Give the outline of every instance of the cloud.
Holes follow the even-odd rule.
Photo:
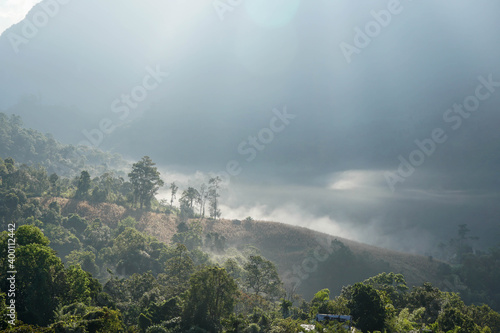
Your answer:
[[[20,22],[33,7],[33,6],[42,1],[40,0],[0,0],[0,34],[13,25]]]

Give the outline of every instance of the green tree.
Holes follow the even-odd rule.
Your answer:
[[[250,289],[257,295],[263,293],[272,298],[279,296],[282,291],[282,284],[275,266],[275,264],[259,255],[251,255],[244,267],[247,272],[246,277],[246,286]]]
[[[18,272],[16,279],[18,294],[16,298],[18,301],[19,317],[22,321],[30,324],[47,325],[53,316],[53,312],[67,289],[64,267],[60,259],[56,256],[54,251],[46,246],[38,244],[29,244],[19,247],[16,251],[16,269]]]
[[[311,301],[311,311],[313,315],[319,313],[329,313],[328,309],[329,301],[329,297],[330,293],[329,289],[322,289],[316,293]]]
[[[480,332],[477,330],[475,330],[475,325],[471,318],[461,312],[459,309],[450,307],[444,310],[439,316],[437,320],[438,327],[443,331],[446,332],[454,330],[454,332],[459,333],[471,333]]]
[[[220,196],[219,190],[220,190],[222,179],[218,176],[214,177],[209,180],[209,185],[208,196],[210,204],[210,214],[211,218],[216,219],[220,217],[221,216],[221,212],[218,205],[218,199]]]
[[[194,270],[194,266],[193,261],[189,255],[188,250],[185,245],[181,244],[177,244],[172,257],[165,262],[165,271],[167,275],[174,294],[177,294],[185,290],[187,286],[187,282],[190,276]]]
[[[403,307],[404,299],[408,290],[403,274],[387,273],[384,272],[372,277],[366,279],[363,283],[370,285],[390,299],[390,302],[396,307]]]
[[[378,330],[379,331],[383,331],[385,327],[386,311],[383,303],[378,293],[372,286],[361,283],[357,283],[352,286],[351,293],[351,299],[348,305],[356,327],[365,332]]]
[[[198,191],[194,188],[192,187],[188,187],[188,189],[184,191],[183,192],[180,200],[181,218],[183,220],[194,217],[194,206],[195,202],[197,202],[200,195]]]
[[[176,182],[172,182],[170,185],[171,196],[170,205],[171,209],[173,206],[173,201],[175,200],[178,187],[175,183]]]
[[[208,267],[199,271],[192,275],[189,281],[190,287],[187,293],[186,303],[182,317],[183,321],[185,327],[197,326],[211,332],[217,332],[221,331],[221,320],[228,317],[232,313],[238,289],[236,283],[223,268],[217,267]]]
[[[200,187],[199,194],[198,199],[197,197],[197,202],[199,206],[200,210],[199,211],[199,216],[202,218],[206,217],[205,216],[205,207],[206,201],[208,198],[208,193],[206,184],[202,183]]]
[[[40,229],[34,226],[30,225],[24,225],[20,226],[16,232],[16,238],[18,246],[23,246],[31,244],[37,244],[41,245],[48,246],[50,242],[48,238],[44,235]]]
[[[150,208],[151,201],[157,193],[160,187],[164,185],[164,183],[161,179],[158,171],[150,157],[144,156],[143,158],[132,166],[132,171],[128,174],[134,190],[134,202],[138,201],[141,209],[145,206]]]
[[[58,183],[59,177],[56,173],[52,173],[49,177],[50,190],[50,194],[53,196],[59,196],[60,194],[60,186]]]
[[[420,308],[426,308],[422,318],[424,324],[430,324],[434,323],[437,319],[442,307],[443,301],[443,294],[437,287],[433,287],[431,283],[424,283],[423,285],[418,287],[414,287],[410,293],[407,297],[407,305],[409,309],[413,311]]]
[[[75,195],[76,198],[81,199],[87,199],[89,195],[89,191],[91,187],[91,183],[90,174],[86,171],[85,170],[81,172],[81,173],[77,183],[77,187]]]

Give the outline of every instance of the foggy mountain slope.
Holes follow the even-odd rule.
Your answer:
[[[497,32],[500,28],[499,4],[445,0],[438,3],[406,1],[373,38],[360,47],[361,32],[387,11],[388,1],[379,0],[367,2],[278,0],[242,2],[221,16],[210,1],[152,1],[44,0],[33,8],[25,19],[0,35],[0,110],[23,116],[25,124],[70,144],[83,143],[120,154],[133,161],[148,154],[157,164],[177,174],[216,173],[225,170],[231,161],[237,161],[242,169],[225,201],[232,212],[268,204],[270,213],[292,207],[301,212],[299,223],[307,216],[326,217],[332,229],[351,230],[350,239],[414,253],[431,253],[460,224],[471,224],[483,250],[496,244],[500,232],[498,180],[500,139],[498,130],[500,97],[498,62],[500,51]],[[464,113],[453,106],[473,101],[477,90],[486,97],[475,111]],[[434,129],[442,129],[447,139],[443,143],[430,142]],[[358,51],[347,57],[341,46],[358,44]],[[282,114],[285,109],[292,118],[276,124],[276,110]],[[408,167],[410,155],[418,167]],[[274,214],[269,220],[285,220]]]
[[[249,246],[254,246],[266,257],[276,263],[284,282],[297,287],[296,292],[308,299],[319,289],[328,288],[335,294],[339,293],[341,287],[383,272],[403,273],[409,286],[420,285],[426,281],[441,287],[448,287],[441,278],[439,267],[442,262],[435,260],[431,260],[427,257],[388,250],[314,231],[277,222],[227,220],[223,219],[215,221],[203,220],[203,239],[209,232],[216,232],[227,238],[227,246],[242,250]],[[55,199],[61,204],[63,215],[75,213],[89,220],[99,219],[111,227],[116,227],[117,223],[126,216],[133,216],[139,222],[138,229],[147,233],[166,243],[170,243],[177,230],[176,220],[167,215],[150,212],[141,213],[128,210],[118,205],[105,203],[99,204],[92,204],[88,202],[58,198],[43,201],[46,206]],[[346,248],[338,252],[339,248],[335,240],[340,241]],[[335,251],[328,254],[329,243]],[[302,267],[299,272],[296,267]]]

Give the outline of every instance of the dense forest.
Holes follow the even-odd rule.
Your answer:
[[[46,168],[47,172],[62,175],[73,176],[79,173],[80,170],[84,168],[90,172],[104,173],[108,170],[121,168],[126,164],[123,160],[120,155],[107,153],[93,147],[68,145],[62,144],[55,140],[51,134],[44,134],[32,129],[23,127],[23,123],[21,117],[16,115],[10,115],[0,112],[0,156],[4,157],[11,157],[25,164],[32,165],[40,165]]]
[[[500,286],[500,246],[485,252],[474,252],[467,243],[471,237],[466,225],[460,225],[457,235],[444,246],[451,260],[440,265],[443,279],[459,279],[460,284],[454,286],[459,292],[444,291],[429,283],[418,286],[407,285],[404,275],[387,271],[356,283],[346,284],[336,296],[322,286],[316,290],[313,297],[305,299],[279,273],[276,263],[265,257],[259,248],[247,244],[231,245],[222,233],[206,231],[203,226],[220,220],[220,178],[214,177],[198,187],[180,189],[175,182],[165,184],[153,161],[147,155],[132,165],[128,172],[114,171],[106,165],[94,168],[87,160],[77,172],[55,172],[51,161],[62,161],[76,171],[77,165],[64,157],[64,151],[73,149],[35,131],[23,129],[19,118],[0,115],[0,157],[0,217],[3,228],[0,238],[0,329],[7,332],[302,332],[312,329],[317,332],[349,332],[348,324],[335,321],[314,321],[317,314],[350,315],[355,329],[362,332],[418,332],[500,332]],[[140,227],[137,217],[148,211],[168,216],[175,224],[176,229],[170,243],[160,241]],[[97,208],[109,203],[121,207],[127,213],[115,224],[79,216],[70,203],[84,203]],[[370,264],[355,258],[340,241],[329,243],[332,260],[323,263],[332,266],[329,272],[349,270],[349,263],[363,267]],[[156,200],[156,194],[161,186],[169,186],[170,200]],[[97,151],[95,158],[110,158],[105,154]]]

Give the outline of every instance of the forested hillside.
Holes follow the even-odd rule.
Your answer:
[[[390,273],[392,253],[370,255],[340,240],[289,227],[282,224],[245,220],[221,220],[215,205],[217,180],[210,181],[207,194],[211,216],[203,216],[203,206],[197,208],[194,188],[182,191],[180,207],[154,200],[154,194],[161,182],[154,164],[146,157],[134,165],[127,181],[108,173],[91,179],[87,171],[72,179],[47,173],[44,168],[18,167],[12,157],[0,161],[0,214],[5,231],[1,233],[0,244],[2,315],[2,329],[13,332],[23,332],[31,326],[37,332],[296,332],[305,330],[300,325],[315,323],[316,331],[341,332],[347,330],[336,321],[319,323],[313,320],[317,313],[352,315],[352,325],[363,332],[386,329],[390,332],[405,332],[424,327],[441,332],[499,332],[500,315],[486,305],[465,305],[459,294],[442,291],[428,282],[412,288],[401,274]],[[445,264],[432,264],[449,271],[435,274],[453,274],[472,284],[465,286],[467,298],[473,293],[489,294],[484,300],[495,306],[495,286],[490,284],[497,271],[487,263],[499,259],[497,250],[476,258],[466,254],[461,265],[453,268]],[[10,265],[15,266],[15,294],[6,268]],[[313,294],[303,297],[299,292],[302,284],[316,289]],[[16,240],[15,258],[8,257],[9,239]],[[470,276],[472,271],[476,272],[484,267],[484,276]],[[292,266],[288,272],[278,268],[276,264]],[[295,272],[294,263],[302,263],[302,272]],[[6,307],[15,299],[15,313]],[[149,174],[149,185],[139,174]],[[341,290],[335,289],[338,282],[345,283]],[[372,278],[354,278],[371,273]],[[318,240],[324,237],[324,242],[318,247]]]
[[[77,147],[70,145],[61,144],[57,141],[49,134],[43,134],[38,131],[23,127],[23,123],[21,117],[14,115],[7,115],[0,112],[0,157],[12,157],[19,163],[26,164],[35,167],[39,165],[43,166],[50,173],[57,173],[58,175],[73,176],[77,174],[83,167],[91,173],[95,172],[102,173],[110,169],[118,169],[124,167],[126,163],[123,160],[120,155],[106,153],[94,148],[81,146]]]
[[[0,219],[2,226],[0,241],[0,297],[1,329],[10,332],[303,332],[301,325],[312,324],[318,332],[346,332],[345,323],[313,321],[317,313],[327,313],[352,316],[351,324],[361,331],[407,332],[424,328],[439,332],[500,332],[499,300],[500,248],[474,253],[468,244],[470,230],[463,224],[445,247],[450,259],[449,263],[426,257],[395,252],[281,223],[258,221],[248,217],[238,220],[224,220],[220,207],[221,180],[215,176],[197,187],[179,188],[174,181],[166,184],[151,159],[146,156],[134,163],[126,176],[108,168],[74,163],[64,157],[65,152],[75,152],[75,148],[59,144],[49,136],[22,128],[19,117],[1,115],[0,188]],[[161,186],[169,186],[171,199],[158,201],[155,196]],[[65,163],[72,172],[54,173],[52,159]],[[96,151],[94,157],[97,165],[100,158],[120,163],[121,159]],[[19,157],[23,164],[3,153]]]

